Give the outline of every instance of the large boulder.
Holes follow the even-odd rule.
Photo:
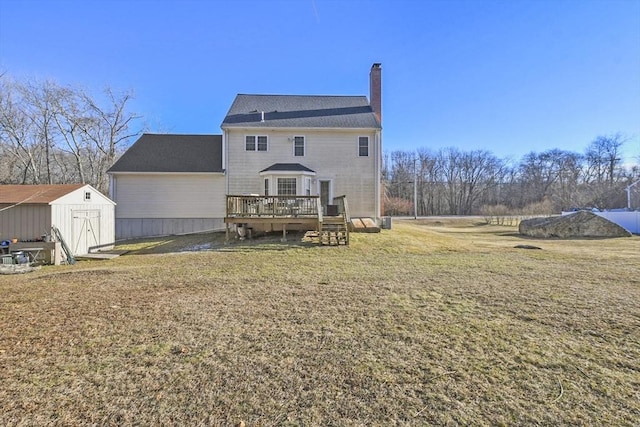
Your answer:
[[[556,237],[563,238],[588,237],[596,237],[600,238],[609,237],[628,237],[632,235],[629,231],[614,223],[589,211],[580,211],[567,215],[542,218],[535,218],[521,221],[519,228],[519,233],[530,237],[543,238]]]

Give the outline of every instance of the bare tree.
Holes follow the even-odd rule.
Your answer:
[[[108,186],[106,175],[106,170],[113,164],[123,145],[127,144],[133,137],[139,134],[139,130],[131,130],[131,124],[141,117],[126,110],[127,104],[132,100],[132,95],[129,91],[121,94],[115,94],[111,88],[107,87],[104,91],[107,101],[107,107],[99,106],[92,97],[85,93],[81,93],[81,99],[86,106],[90,119],[80,121],[80,127],[86,138],[99,153],[91,164],[94,174],[94,179],[97,187],[102,190],[106,190]]]
[[[435,215],[440,214],[443,210],[443,197],[444,188],[442,174],[442,168],[438,158],[437,154],[429,150],[423,148],[417,150],[417,160],[418,164],[417,177],[417,181],[418,205],[419,215]]]
[[[461,174],[464,184],[465,191],[463,199],[463,209],[467,214],[476,213],[478,202],[482,199],[490,199],[492,191],[498,187],[503,181],[505,177],[507,169],[503,160],[499,159],[491,153],[485,150],[474,150],[464,155],[462,161],[462,172]]]
[[[558,172],[556,184],[556,188],[551,196],[551,200],[555,211],[567,210],[572,207],[582,205],[584,201],[580,193],[580,188],[582,176],[584,156],[578,153],[568,151],[554,150],[557,157]]]
[[[622,207],[625,186],[630,184],[640,173],[640,167],[623,167],[620,158],[621,147],[625,139],[618,134],[611,137],[599,137],[590,145],[586,155],[559,149],[553,149],[540,153],[532,152],[524,156],[520,162],[512,166],[485,150],[463,151],[451,147],[434,152],[424,148],[413,151],[394,151],[386,159],[387,194],[395,211],[406,210],[407,202],[413,202],[413,187],[415,182],[417,189],[418,215],[471,214],[491,210],[495,207],[502,211],[550,213],[575,207],[593,206],[603,208]]]
[[[607,181],[612,185],[616,179],[616,175],[621,165],[621,149],[627,139],[619,133],[607,136],[598,136],[588,147],[586,153],[586,157],[588,169],[588,179],[600,183]]]
[[[577,153],[557,149],[553,149],[540,153],[532,152],[524,156],[519,166],[520,206],[524,207],[529,204],[534,204],[544,200],[551,202],[555,210],[567,209],[578,201],[577,193],[582,176],[583,162],[583,156]]]
[[[41,84],[27,83],[19,86],[15,89],[21,94],[23,100],[22,109],[29,117],[34,127],[34,137],[37,144],[43,152],[44,169],[42,172],[45,178],[46,183],[51,184],[55,181],[52,169],[52,157],[55,146],[56,131],[55,128],[55,102],[59,95],[60,89],[57,84],[50,81],[46,81]]]
[[[90,119],[86,114],[80,101],[80,97],[75,93],[69,89],[61,88],[55,100],[55,111],[54,118],[60,138],[64,144],[60,144],[60,150],[73,156],[79,182],[83,184],[87,182],[85,171],[85,157],[88,153],[88,144],[82,129],[82,123]]]
[[[35,127],[32,119],[25,110],[21,107],[23,103],[19,93],[15,89],[15,84],[3,78],[0,82],[0,140],[4,147],[4,155],[12,159],[17,170],[8,172],[14,176],[21,176],[16,181],[23,183],[40,183],[39,153]]]
[[[448,214],[465,215],[473,214],[480,203],[482,197],[488,196],[491,190],[496,188],[502,183],[506,173],[505,163],[486,150],[476,150],[469,152],[463,152],[450,148],[440,152],[440,157],[447,189],[447,201],[449,208]]]
[[[621,204],[625,178],[625,171],[622,165],[622,158],[621,153],[622,147],[627,138],[619,133],[607,136],[598,136],[588,147],[586,151],[586,159],[585,180],[590,197],[590,202],[595,206],[601,208],[611,208]]]
[[[130,92],[119,94],[107,87],[99,101],[87,92],[67,86],[61,86],[52,81],[19,83],[11,80],[5,75],[1,75],[0,81],[0,181],[26,183],[67,183],[72,182],[89,183],[106,193],[108,189],[107,171],[120,153],[124,151],[133,137],[139,133],[135,129],[139,117],[127,110],[132,97]]]

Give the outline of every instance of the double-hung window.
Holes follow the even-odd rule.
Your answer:
[[[358,138],[358,152],[360,157],[368,157],[369,155],[369,137],[365,136],[362,136]]]
[[[294,156],[298,157],[299,156],[304,156],[305,154],[305,140],[304,136],[295,136],[294,139]]]
[[[267,136],[246,135],[245,140],[245,151],[268,151],[268,141]]]

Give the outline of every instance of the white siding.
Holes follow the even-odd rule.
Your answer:
[[[114,202],[94,188],[89,185],[85,185],[85,186],[69,193],[50,203],[53,205],[76,205],[89,206],[94,205],[98,206],[109,205],[113,205]],[[85,193],[89,193],[90,195],[89,201],[85,199]]]
[[[317,196],[317,187],[315,183],[319,180],[333,180],[333,196],[347,195],[351,216],[360,216],[379,217],[379,171],[380,155],[379,132],[372,130],[300,130],[228,129],[226,133],[227,138],[226,145],[228,152],[228,194],[264,193],[264,182],[259,172],[275,163],[299,163],[317,172],[312,185],[312,194]],[[253,151],[245,152],[244,135],[267,135],[269,139],[269,151],[265,152]],[[293,137],[297,135],[305,135],[305,156],[297,157],[293,155]],[[358,156],[358,136],[369,136],[369,157]]]
[[[113,204],[84,203],[78,204],[61,204],[57,203],[51,206],[51,223],[59,229],[67,245],[71,248],[75,255],[81,255],[92,251],[108,249],[112,248],[115,241],[115,227],[114,208]],[[99,216],[99,230],[93,230],[97,238],[97,243],[89,245],[83,243],[87,237],[78,235],[79,230],[73,228],[76,218],[89,212]],[[86,229],[81,232],[88,233]]]
[[[109,249],[113,247],[115,240],[115,221],[114,202],[92,187],[88,185],[59,198],[51,203],[51,224],[56,226],[60,231],[65,241],[75,255],[81,255],[92,251]],[[88,230],[79,228],[77,224],[79,217],[89,214],[97,219],[91,223],[95,224],[97,229]],[[90,198],[85,200],[85,193],[90,193]],[[92,238],[87,238],[90,233]]]
[[[225,214],[225,185],[224,176],[220,174],[115,174],[113,181],[116,187],[113,192],[116,204],[116,216],[118,218],[223,218]]]

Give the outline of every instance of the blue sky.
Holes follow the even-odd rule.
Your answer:
[[[237,93],[369,95],[368,71],[374,62],[382,62],[384,150],[455,147],[463,150],[486,149],[500,157],[517,160],[527,152],[558,148],[582,152],[596,136],[620,132],[631,138],[625,145],[626,162],[638,163],[640,154],[640,0],[502,1],[477,0],[353,1],[320,0],[256,1],[148,1],[136,0],[118,1],[0,0],[0,70],[16,78],[52,79],[60,83],[84,87],[96,92],[106,85],[119,90],[133,89],[136,98],[130,108],[144,117],[151,131],[182,133],[220,133],[220,124]]]

